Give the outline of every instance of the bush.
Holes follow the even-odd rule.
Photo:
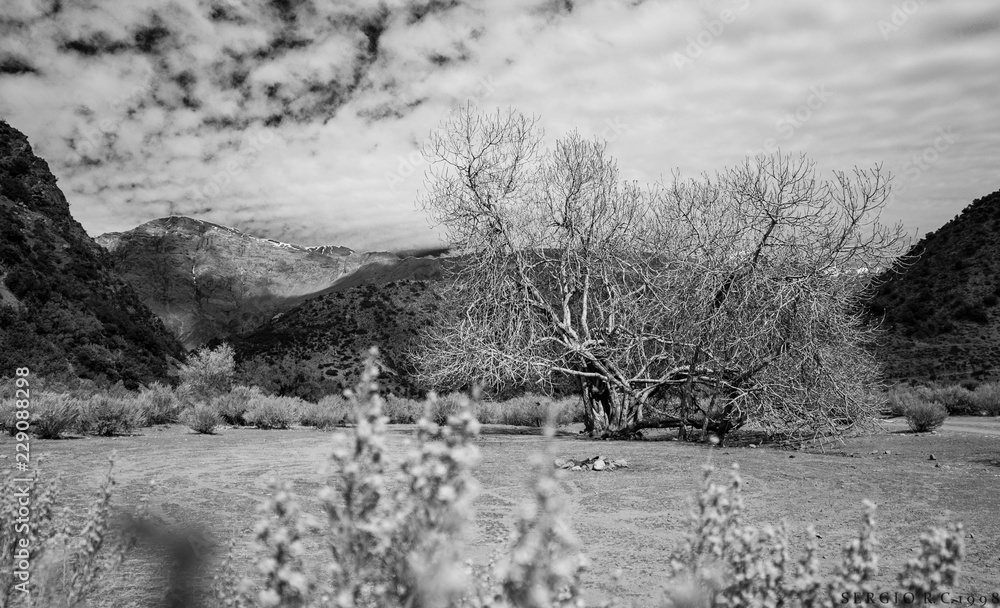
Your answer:
[[[215,398],[212,403],[226,424],[238,426],[247,424],[246,415],[250,403],[265,398],[264,394],[259,388],[240,385],[232,388],[232,390]]]
[[[977,399],[975,391],[970,390],[962,386],[920,386],[914,387],[899,385],[890,390],[887,396],[887,405],[890,414],[894,416],[906,416],[910,406],[918,402],[929,404],[937,404],[944,408],[949,415],[980,415],[983,410],[981,402]],[[984,389],[983,394],[989,394],[989,389]]]
[[[543,427],[551,414],[557,426],[569,424],[583,420],[584,411],[579,397],[572,396],[554,400],[550,397],[529,393],[495,405],[493,423],[520,426]]]
[[[351,405],[343,397],[331,395],[323,398],[317,403],[305,403],[300,407],[299,416],[299,421],[302,425],[315,427],[321,429],[327,429],[344,425],[352,419],[353,415]]]
[[[993,383],[980,384],[972,393],[971,398],[974,407],[977,413],[983,415],[1000,416],[1000,383]]]
[[[189,355],[187,362],[181,367],[180,374],[184,394],[196,401],[210,399],[218,395],[229,392],[232,386],[235,367],[234,350],[227,344],[223,344],[216,349],[203,348],[194,354]]]
[[[184,410],[180,417],[180,421],[199,434],[214,434],[216,428],[221,422],[221,417],[213,406],[202,404],[198,404]]]
[[[69,395],[58,393],[37,393],[31,404],[31,431],[40,439],[58,439],[63,432],[75,428],[80,417],[80,405],[78,401]]]
[[[898,385],[891,388],[886,395],[886,404],[887,414],[894,417],[898,417],[905,416],[908,408],[911,404],[918,402],[930,400],[930,391],[923,387],[917,388],[904,385]]]
[[[15,481],[13,475],[6,476],[0,483],[0,518],[5,522],[14,522],[25,493],[31,508],[31,526],[24,530],[5,523],[0,529],[0,546],[8,549],[0,553],[0,606],[81,606],[90,604],[86,600],[96,586],[97,574],[112,570],[120,563],[133,538],[123,535],[119,540],[110,534],[110,500],[113,481],[110,470],[96,498],[80,523],[76,513],[57,507],[60,489],[58,479],[54,482],[43,481],[37,468],[27,481]],[[16,560],[14,549],[20,540],[27,542],[31,552],[30,598],[14,585],[22,582],[14,576]]]
[[[388,419],[390,423],[399,424],[410,424],[415,423],[424,415],[425,405],[423,402],[404,397],[400,397],[390,394],[385,397],[384,404],[384,414]]]
[[[136,401],[112,397],[105,395],[95,395],[81,403],[78,427],[81,433],[102,436],[124,435],[129,433],[144,422],[144,414]]]
[[[939,403],[914,400],[907,405],[904,414],[911,429],[917,432],[925,432],[933,430],[941,426],[948,415],[947,409]]]
[[[965,388],[960,386],[948,386],[946,387],[938,387],[931,390],[930,401],[941,404],[947,411],[949,415],[979,415],[972,397],[972,392]]]
[[[272,396],[262,396],[251,403],[245,416],[247,423],[261,429],[286,429],[299,420],[299,411],[302,401],[296,398]]]
[[[466,409],[471,407],[470,399],[464,394],[457,392],[453,392],[429,400],[430,412],[430,421],[440,426],[446,425],[450,417],[457,417]]]
[[[180,401],[175,395],[171,387],[159,383],[155,383],[141,391],[137,397],[138,407],[142,410],[144,419],[144,426],[150,426],[160,424],[169,424],[177,422],[183,406]]]

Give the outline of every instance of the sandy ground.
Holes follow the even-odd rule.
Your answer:
[[[611,573],[620,568],[623,575],[617,593],[640,606],[656,605],[667,559],[686,528],[688,512],[706,464],[715,465],[720,481],[734,462],[743,474],[747,523],[758,526],[786,522],[796,558],[805,540],[807,525],[816,526],[826,570],[838,563],[842,547],[857,533],[863,513],[863,498],[877,503],[883,588],[894,590],[896,574],[917,549],[921,532],[949,517],[965,523],[967,555],[963,568],[961,590],[984,595],[1000,587],[1000,419],[953,418],[936,434],[905,433],[905,422],[887,421],[885,433],[818,450],[792,451],[744,447],[713,448],[673,441],[597,442],[565,434],[554,441],[555,456],[578,459],[596,455],[628,460],[630,468],[608,472],[566,472],[561,481],[568,516],[595,568],[588,576],[592,599],[610,593]],[[224,428],[217,436],[201,436],[177,425],[144,429],[141,435],[113,438],[83,438],[33,442],[34,456],[44,456],[44,469],[62,474],[67,502],[77,506],[90,497],[103,477],[108,456],[115,450],[116,506],[123,509],[146,501],[155,511],[200,526],[225,544],[235,537],[237,557],[249,568],[255,508],[269,493],[269,481],[275,477],[292,482],[307,509],[315,508],[314,497],[324,478],[321,470],[331,447],[331,434],[309,429],[281,431]],[[506,544],[519,505],[530,501],[531,455],[545,449],[543,437],[523,430],[487,427],[479,442],[482,458],[475,474],[483,489],[476,501],[477,519],[468,542],[468,555],[483,563]],[[95,604],[119,607],[158,605],[152,588],[159,571],[156,563],[141,556],[128,562],[106,582],[106,592]],[[402,457],[411,428],[393,426],[389,438],[390,459]],[[4,437],[3,455],[13,451]]]

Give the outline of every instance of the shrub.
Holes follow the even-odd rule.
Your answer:
[[[304,403],[301,407],[299,413],[299,421],[302,425],[315,427],[321,429],[327,429],[343,425],[352,419],[352,408],[344,397],[330,395],[323,398],[317,403]]]
[[[574,396],[566,397],[556,400],[546,396],[528,393],[522,396],[497,404],[495,423],[509,425],[539,427],[545,426],[551,414],[557,426],[582,421],[584,412],[580,398]]]
[[[184,394],[195,400],[206,400],[221,394],[229,392],[232,386],[235,369],[234,350],[227,344],[223,344],[215,349],[204,348],[189,356],[187,362],[181,367],[180,374]]]
[[[221,417],[214,407],[204,404],[198,404],[184,410],[180,417],[180,421],[199,434],[214,434],[216,428],[221,422]]]
[[[215,398],[212,403],[226,424],[237,426],[247,424],[246,415],[250,403],[265,398],[264,394],[259,388],[240,385],[232,388],[232,390]]]
[[[261,429],[286,429],[299,420],[299,408],[302,401],[295,398],[271,396],[262,396],[250,404],[245,416],[247,423]]]
[[[464,394],[457,392],[453,392],[445,395],[437,396],[428,400],[430,412],[429,420],[440,426],[446,425],[450,417],[456,417],[462,414],[467,408],[471,408],[470,399]]]
[[[978,415],[972,396],[972,392],[965,388],[960,386],[948,386],[946,387],[938,387],[931,390],[930,397],[930,401],[940,403],[947,411],[949,415]]]
[[[136,427],[141,425],[144,421],[144,414],[138,406],[136,401],[112,397],[105,395],[95,395],[81,403],[78,427],[81,433],[103,436],[108,436],[128,434]]]
[[[940,403],[934,402],[918,401],[914,401],[907,405],[907,406],[904,414],[911,429],[917,432],[925,432],[933,430],[940,427],[948,416],[947,410]]]
[[[681,548],[671,556],[668,578],[673,582],[668,588],[670,605],[707,606],[834,606],[845,593],[878,594],[874,504],[865,500],[866,512],[859,535],[843,549],[841,562],[827,578],[820,575],[820,552],[814,529],[808,528],[805,554],[795,563],[790,561],[787,531],[767,526],[762,531],[742,524],[741,480],[735,465],[730,484],[723,486],[710,482],[711,468],[706,468],[704,485],[690,519],[690,527]],[[897,578],[903,592],[920,597],[954,585],[964,552],[962,524],[952,524],[943,529],[934,529],[921,537],[921,554],[909,560]]]
[[[131,542],[131,538],[122,538],[111,544],[109,536],[109,523],[111,488],[114,482],[110,471],[79,527],[75,527],[77,518],[69,509],[56,509],[60,487],[58,479],[50,482],[41,480],[39,469],[35,469],[28,481],[14,481],[14,475],[7,475],[0,484],[0,521],[15,522],[20,507],[19,498],[27,494],[31,510],[31,526],[24,530],[11,525],[0,526],[0,546],[10,549],[0,552],[0,606],[79,606],[87,604],[86,598],[94,591],[96,575],[113,569],[119,564]],[[27,596],[16,585],[23,582],[14,576],[16,558],[14,549],[21,538],[31,547],[31,595],[27,602],[21,603]]]
[[[177,422],[182,409],[181,403],[174,393],[171,387],[159,383],[155,383],[140,392],[136,398],[143,413],[145,427],[160,424],[168,424]]]
[[[408,398],[389,394],[384,398],[384,414],[388,419],[390,423],[399,424],[410,424],[415,423],[424,415],[425,405],[423,402]]]
[[[496,423],[501,424],[520,426],[543,427],[547,422],[552,404],[551,400],[545,397],[529,394],[513,398],[505,402],[497,404],[497,418]]]
[[[985,415],[1000,416],[1000,383],[993,382],[979,385],[972,393],[971,397],[976,413]]]
[[[374,392],[374,366],[370,362],[351,406],[358,412],[358,422],[350,434],[339,433],[330,461],[328,481],[318,494],[324,515],[321,520],[303,512],[286,488],[278,486],[263,508],[264,515],[256,527],[263,583],[255,590],[249,581],[240,582],[231,569],[219,579],[224,582],[217,595],[220,605],[267,606],[325,606],[324,598],[336,598],[336,605],[369,606],[455,606],[465,589],[465,569],[455,548],[463,532],[465,520],[471,508],[473,485],[471,466],[479,453],[473,443],[478,424],[468,414],[445,429],[423,419],[416,430],[416,446],[395,473],[387,471],[384,445],[387,421],[381,412],[382,401]],[[322,546],[330,549],[329,564],[306,565],[297,552],[311,531],[322,535]],[[399,491],[388,492],[385,486],[391,477],[399,477]]]
[[[65,431],[75,428],[80,417],[79,402],[68,394],[43,392],[37,393],[31,404],[31,431],[40,439],[57,439]]]

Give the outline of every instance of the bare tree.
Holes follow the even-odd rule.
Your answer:
[[[902,246],[902,227],[883,227],[877,216],[888,195],[888,177],[877,168],[821,181],[812,162],[778,155],[753,159],[715,176],[648,187],[623,182],[603,143],[571,134],[546,151],[536,120],[511,111],[482,115],[469,106],[453,114],[424,151],[433,161],[422,203],[464,255],[448,288],[449,315],[428,336],[422,365],[423,381],[445,388],[480,380],[493,389],[549,381],[558,375],[578,378],[584,394],[590,430],[631,432],[649,426],[698,424],[719,436],[752,420],[772,432],[799,436],[870,420],[874,411],[867,387],[877,380],[876,365],[863,347],[870,336],[857,311],[873,270],[892,266]]]

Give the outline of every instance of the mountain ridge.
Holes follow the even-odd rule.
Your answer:
[[[129,231],[102,234],[96,239],[109,253],[117,270],[133,285],[142,299],[188,349],[247,333],[310,298],[363,284],[380,284],[403,279],[433,276],[438,263],[434,257],[402,257],[389,252],[357,252],[347,247],[332,245],[306,247],[246,234],[236,229],[185,216],[170,216],[149,221]]]

